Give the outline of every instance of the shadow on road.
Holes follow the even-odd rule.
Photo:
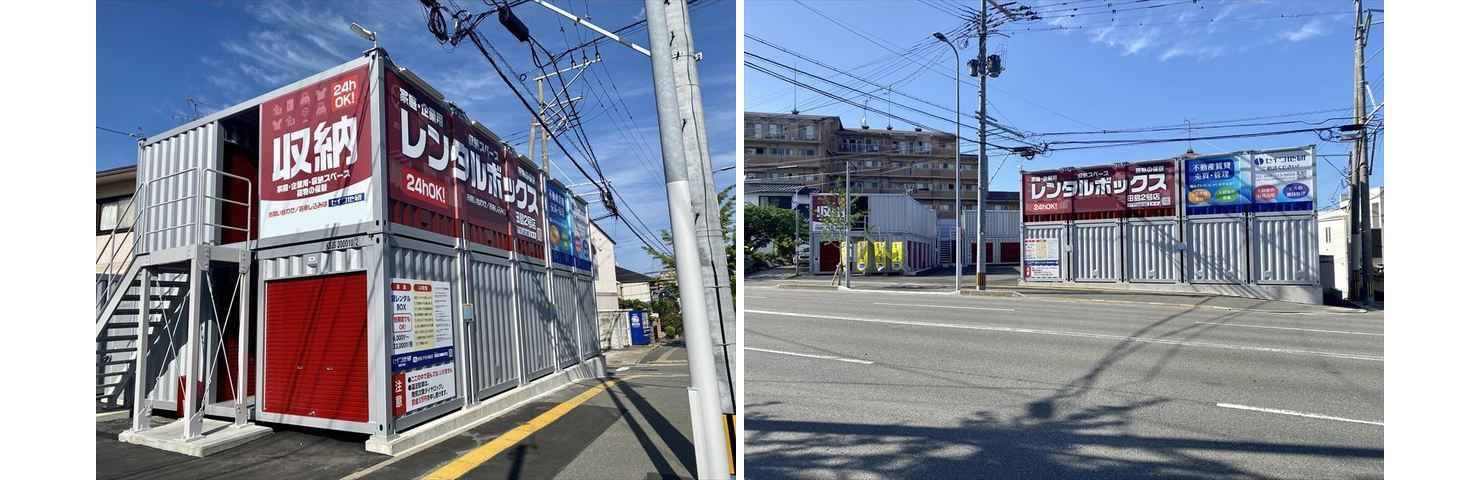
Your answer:
[[[1177,344],[1159,354],[1156,364],[1138,379],[1115,385],[1099,385],[1104,375],[1129,356],[1152,344],[1125,339],[1114,345],[1082,375],[1055,388],[1006,388],[1017,392],[1052,390],[1046,396],[1027,402],[1021,414],[1005,419],[987,410],[971,411],[956,427],[942,427],[830,422],[780,418],[756,411],[781,402],[746,404],[746,472],[756,478],[784,478],[821,475],[841,469],[893,478],[1267,478],[1270,474],[1243,470],[1231,462],[1216,460],[1220,453],[1256,453],[1323,456],[1351,460],[1384,458],[1384,449],[1325,445],[1133,435],[1134,412],[1178,399],[1171,397],[1144,397],[1119,404],[1092,404],[1083,396],[1096,390],[1123,393],[1116,389],[1154,380],[1183,348]],[[1241,314],[1231,311],[1199,323],[1167,328],[1176,321],[1212,300],[1207,298],[1187,305],[1184,310],[1147,322],[1126,337],[1191,341]],[[969,389],[999,389],[982,383],[987,379],[1037,381],[989,375],[979,371],[957,371],[878,363],[874,365]],[[841,356],[850,356],[817,346],[749,331],[748,335]],[[890,392],[889,387],[929,386],[936,389],[943,385],[860,384],[875,392]],[[798,378],[797,389],[808,383],[848,383]],[[860,453],[859,446],[871,447]]]

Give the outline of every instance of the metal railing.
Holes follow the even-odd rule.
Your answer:
[[[97,291],[102,292],[97,300],[96,309],[103,310],[114,295],[122,295],[128,288],[119,289],[120,284],[126,285],[134,280],[124,275],[133,265],[138,255],[151,248],[150,240],[153,235],[181,229],[189,229],[193,236],[188,243],[219,243],[220,237],[207,242],[206,229],[212,227],[242,232],[246,242],[252,239],[252,223],[255,213],[250,201],[253,190],[253,180],[210,167],[192,167],[150,180],[136,190],[123,211],[125,215],[137,203],[142,205],[126,231],[120,231],[121,226],[116,224],[94,262],[101,265],[106,255],[108,261],[96,281]],[[150,194],[160,182],[196,172],[195,188],[191,194],[157,203],[151,202]],[[194,200],[195,210],[190,219],[178,225],[155,227],[148,221],[166,206]],[[245,183],[247,201],[239,201],[206,192],[207,181],[215,178],[208,174],[218,175],[223,180],[238,180]],[[223,204],[237,205],[246,209],[245,226],[239,227],[211,221],[206,212],[218,212]],[[131,239],[133,243],[125,250],[124,245]]]

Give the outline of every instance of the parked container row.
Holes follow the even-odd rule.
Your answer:
[[[139,186],[146,196],[140,254],[202,243],[239,243],[254,252],[254,297],[245,303],[255,309],[255,413],[259,420],[392,437],[397,433],[599,355],[586,204],[409,70],[395,65],[380,49],[365,56],[141,142]],[[240,197],[242,206],[201,213],[197,197]],[[200,224],[191,218],[206,218],[209,224],[250,226],[250,232],[175,227]],[[160,382],[152,396],[162,408],[175,397],[173,382]],[[226,387],[212,385],[213,402],[221,400]],[[159,368],[176,369],[172,360]]]
[[[831,274],[844,262],[856,274],[913,274],[939,265],[935,216],[932,210],[907,195],[897,194],[864,194],[853,196],[852,212],[844,213],[840,207],[844,203],[839,196],[830,194],[812,194],[811,248],[814,253],[809,270],[814,274]],[[837,227],[846,223],[850,225],[845,231]]]
[[[1182,157],[1170,160],[1023,173],[1022,280],[1034,282],[1133,283],[1319,287],[1314,200],[1315,147],[1302,147]]]

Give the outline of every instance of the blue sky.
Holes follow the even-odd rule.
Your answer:
[[[1150,127],[1320,111],[1326,112],[1233,122],[1237,124],[1300,121],[1336,125],[1353,123],[1354,6],[1342,0],[1230,1],[1209,0],[1027,1],[1045,19],[998,27],[1012,36],[990,36],[987,51],[1001,55],[1006,72],[988,80],[989,115],[1021,130],[1042,133]],[[980,1],[833,1],[809,3],[811,10],[791,0],[750,0],[745,3],[746,33],[888,87],[878,95],[948,118],[955,112],[905,98],[906,93],[950,108],[954,100],[951,48],[930,38],[933,31],[947,32],[967,22],[950,14],[959,9],[976,10]],[[992,190],[1018,190],[1016,171],[1166,158],[1186,152],[1188,142],[1057,152],[1030,160],[993,154],[989,169],[1004,165],[991,183]],[[1316,191],[1324,207],[1346,189],[1336,167],[1345,168],[1349,143],[1321,141],[1313,132],[1285,136],[1194,141],[1190,147],[1202,153],[1316,144],[1320,158]],[[786,112],[793,108],[793,86],[746,67],[743,106],[746,111]],[[803,113],[839,116],[846,127],[857,128],[863,110],[798,88],[795,101]],[[851,79],[756,41],[745,38],[744,51],[840,81]],[[869,103],[871,128],[886,126],[885,110],[933,129],[954,132],[954,125],[874,100]],[[1383,25],[1372,27],[1367,78],[1379,103],[1383,100]],[[1045,140],[1186,138],[1189,132],[1182,129],[1127,134],[1043,136]],[[976,83],[962,68],[962,122],[975,125]],[[1300,129],[1313,125],[1293,124],[1193,130],[1194,136]],[[1372,186],[1383,185],[1383,163],[1380,147],[1373,167]],[[977,53],[975,37],[961,52],[963,62]],[[911,54],[907,61],[874,43]],[[1382,1],[1368,1],[1366,8],[1383,8]],[[896,129],[916,126],[893,120]],[[989,142],[1010,145],[1019,143],[989,138]],[[787,71],[757,60],[774,71]],[[976,137],[963,126],[962,136]],[[846,91],[829,85],[829,92]]]
[[[526,154],[530,116],[471,43],[454,48],[441,46],[427,29],[424,11],[417,1],[403,0],[375,2],[322,1],[206,2],[164,1],[105,1],[97,3],[97,126],[151,136],[180,124],[193,112],[186,97],[199,101],[202,114],[233,105],[351,59],[370,46],[350,31],[347,24],[355,21],[375,32],[396,63],[414,70],[448,98]],[[571,87],[571,96],[585,96],[580,108],[585,131],[607,177],[643,223],[654,232],[668,225],[649,58],[619,45],[604,41],[598,48],[603,59]],[[696,47],[704,56],[698,66],[713,165],[718,168],[734,164],[735,66],[734,4],[707,0],[690,6]],[[586,43],[594,34],[535,4],[523,4],[514,9],[536,38],[553,52]],[[554,0],[558,7],[590,18],[592,22],[612,31],[644,18],[640,2]],[[615,218],[597,222],[617,243],[618,264],[633,270],[650,271],[661,268],[640,249],[641,241]],[[128,136],[97,130],[97,168],[101,170],[136,163],[136,142]],[[492,16],[479,29],[520,73],[536,71],[526,46],[517,42]],[[552,160],[577,183],[586,182],[552,143]],[[639,26],[623,36],[641,45],[648,45],[647,30]],[[733,170],[715,175],[719,189],[734,183]],[[466,0],[455,3],[477,13],[489,8],[481,2]],[[598,201],[589,207],[592,219],[606,214]],[[575,135],[562,136],[568,148],[575,148]],[[598,49],[588,47],[584,53],[591,59]],[[572,184],[557,170],[556,177]],[[526,84],[533,91],[532,74]]]

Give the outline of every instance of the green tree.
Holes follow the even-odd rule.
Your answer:
[[[840,247],[841,258],[834,272],[833,283],[839,285],[845,268],[850,268],[847,253],[851,247],[850,243],[857,237],[851,234],[856,223],[864,223],[861,240],[870,240],[871,228],[866,224],[867,209],[857,209],[858,195],[847,195],[842,181],[838,180],[829,194],[833,197],[824,200],[820,209],[812,213],[815,220],[823,224],[819,233],[822,241],[837,243]],[[843,198],[847,198],[847,205],[844,209]],[[812,254],[817,256],[819,251]]]
[[[773,244],[776,258],[786,259],[795,256],[798,215],[794,211],[771,206],[753,205],[745,205],[745,216],[747,227],[745,234],[745,250],[748,255],[755,250]]]
[[[682,322],[677,304],[676,259],[671,253],[661,252],[647,245],[642,245],[643,250],[663,265],[664,272],[654,284],[653,311],[659,314],[663,319],[665,331],[672,325],[677,325],[677,330],[673,334],[681,331]],[[717,194],[717,201],[720,217],[732,297],[732,302],[735,294],[735,224],[734,219],[735,207],[733,195],[734,186],[730,185]],[[661,229],[659,233],[660,239],[672,252],[673,244],[672,233],[667,229]],[[667,305],[672,307],[671,311],[664,311]]]

